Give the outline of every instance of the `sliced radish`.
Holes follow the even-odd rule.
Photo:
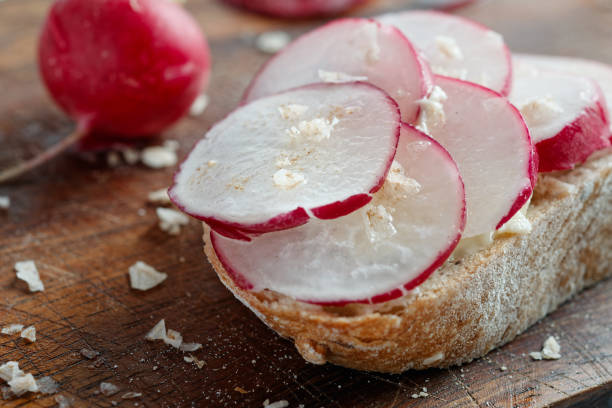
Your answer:
[[[419,56],[410,42],[396,29],[368,19],[340,19],[323,26],[298,38],[265,64],[256,76],[245,93],[243,103],[287,89],[311,83],[328,82],[367,81],[386,91],[399,104],[403,121],[412,122],[416,119],[418,112],[417,100],[427,95],[431,86],[431,75],[426,64]]]
[[[225,2],[251,11],[276,17],[289,18],[301,18],[337,14],[345,11],[352,7],[364,2],[366,0],[224,0]]]
[[[491,232],[500,227],[517,212],[530,197],[535,181],[536,172],[535,154],[527,128],[518,110],[498,93],[470,82],[442,76],[435,76],[437,86],[429,100],[424,101],[421,121],[426,124],[429,134],[448,150],[458,166],[465,184],[467,208],[467,222],[463,237],[469,237]]]
[[[416,46],[422,50],[430,64],[431,69],[434,73],[470,81],[492,89],[505,95],[509,93],[512,81],[512,66],[510,53],[501,36],[490,29],[468,19],[436,11],[410,11],[398,13],[389,13],[376,18],[383,23],[393,25],[400,29]]]
[[[539,157],[538,171],[543,172],[570,169],[583,162],[594,152],[610,145],[610,123],[603,93],[595,81],[590,78],[544,70],[529,71],[522,68],[517,73],[510,99],[521,112],[528,126]]]
[[[211,237],[214,248],[221,262],[236,283],[244,289],[258,291],[270,289],[306,302],[339,305],[352,302],[375,303],[396,298],[423,282],[450,254],[459,240],[465,219],[465,206],[463,185],[456,166],[448,153],[435,141],[408,125],[403,125],[394,164],[383,187],[366,207],[337,220],[325,221],[314,220],[297,228],[258,236],[247,242],[229,239],[212,232]]]
[[[596,61],[592,61],[584,59],[565,57],[538,55],[514,54],[513,58],[515,69],[520,74],[527,72],[533,72],[533,69],[540,70],[547,70],[576,75],[588,77],[596,81],[603,92],[606,100],[608,113],[612,112],[612,66]],[[612,121],[609,128],[612,132]]]
[[[185,212],[208,223],[219,232],[233,238],[248,239],[247,233],[260,233],[289,228],[306,223],[311,216],[324,219],[343,216],[367,204],[372,194],[381,187],[395,153],[399,135],[400,119],[397,104],[385,93],[372,85],[363,83],[345,84],[314,84],[257,100],[236,110],[214,126],[196,146],[182,165],[169,192],[171,199]]]

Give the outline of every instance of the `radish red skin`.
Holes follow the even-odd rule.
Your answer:
[[[224,0],[226,3],[254,12],[274,17],[287,18],[304,18],[337,14],[341,13],[357,5],[365,2],[367,0]]]
[[[599,102],[595,108],[589,107],[573,122],[564,127],[562,131],[552,138],[541,141],[535,145],[540,159],[538,172],[546,172],[571,169],[587,160],[590,155],[611,145],[611,141],[608,137],[609,131],[609,115],[606,105],[602,102],[606,99],[598,86]]]
[[[210,60],[208,45],[195,20],[179,5],[169,0],[61,0],[54,3],[41,33],[38,54],[41,75],[50,93],[59,105],[80,124],[84,123],[91,132],[129,137],[147,136],[160,132],[175,122],[187,112],[193,101],[205,88],[209,80]]]

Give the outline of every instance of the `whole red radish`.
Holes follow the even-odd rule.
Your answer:
[[[71,144],[87,135],[111,135],[129,138],[150,136],[165,129],[184,115],[194,100],[207,86],[210,70],[210,55],[206,40],[194,19],[179,5],[171,0],[58,0],[52,6],[42,29],[38,50],[40,73],[51,95],[64,111],[76,121],[77,129],[73,134],[46,152],[30,161],[0,173],[0,182],[14,177],[58,154]]]

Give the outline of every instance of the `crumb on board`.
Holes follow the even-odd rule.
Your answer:
[[[190,116],[198,116],[202,114],[206,109],[209,104],[209,99],[208,95],[204,94],[200,94],[193,102],[190,107],[189,112]]]
[[[167,146],[150,146],[142,150],[141,155],[141,159],[142,163],[151,168],[155,169],[159,169],[173,166],[177,163],[178,159],[177,155],[176,150]]]
[[[27,283],[30,292],[44,291],[44,285],[41,280],[38,270],[34,261],[30,260],[26,260],[15,263],[14,268],[15,269],[17,278]]]
[[[84,348],[80,350],[80,354],[84,357],[91,360],[92,359],[96,358],[99,354],[99,352],[86,348]]]
[[[171,209],[162,207],[158,207],[156,210],[157,215],[159,219],[159,228],[164,231],[171,235],[177,235],[180,233],[181,227],[187,225],[189,222],[189,218],[184,214],[178,211]]]
[[[10,198],[7,196],[2,196],[4,195],[0,196],[0,209],[5,210],[9,209],[10,205]]]
[[[283,31],[270,31],[261,34],[256,38],[255,43],[256,48],[260,51],[266,53],[273,54],[283,49],[291,40],[291,38],[289,34]]]
[[[247,391],[241,387],[237,386],[234,389],[234,391],[239,392],[241,394],[246,394],[249,392]]]
[[[101,382],[99,388],[101,393],[106,396],[111,396],[117,394],[119,391],[119,387],[111,383],[107,382]]]
[[[132,289],[144,291],[152,289],[165,281],[168,275],[158,271],[156,269],[142,261],[138,261],[130,267],[129,270],[130,285]]]
[[[143,394],[139,392],[127,392],[120,397],[123,399],[134,399],[142,397]]]
[[[0,331],[1,334],[8,335],[12,335],[18,333],[19,333],[23,330],[24,326],[21,324],[9,324],[11,325],[4,326]]]
[[[549,336],[544,342],[542,350],[528,353],[533,360],[555,360],[561,358],[560,351],[560,345],[553,336]]]
[[[28,342],[32,343],[36,342],[36,330],[34,326],[29,326],[21,331],[20,337],[26,339]]]
[[[281,400],[270,403],[268,398],[263,403],[263,407],[266,408],[285,408],[289,406],[289,402],[285,400]]]
[[[172,203],[168,194],[167,188],[162,188],[157,190],[152,191],[148,194],[147,201],[150,203],[161,205],[168,205]]]

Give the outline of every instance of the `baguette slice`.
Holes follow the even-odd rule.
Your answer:
[[[491,247],[440,268],[427,281],[405,296],[385,303],[370,305],[351,304],[343,307],[323,307],[302,303],[272,291],[250,292],[242,290],[235,285],[215,255],[205,226],[205,253],[224,284],[267,325],[284,337],[291,338],[302,356],[308,361],[317,364],[328,362],[356,369],[395,373],[407,370],[449,366],[469,362],[508,342],[581,290],[612,274],[612,148],[597,153],[587,162],[574,170],[540,175],[527,216],[533,226],[532,232],[526,235],[498,237]]]

